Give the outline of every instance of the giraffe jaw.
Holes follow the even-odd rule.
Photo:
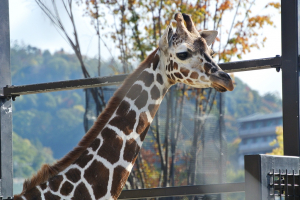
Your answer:
[[[210,75],[211,86],[219,92],[221,92],[232,91],[234,88],[233,83],[229,75],[223,72],[221,72],[222,74],[226,74],[226,76],[222,75],[220,77],[220,73],[213,74]]]
[[[228,90],[226,88],[221,85],[217,83],[212,83],[212,86],[216,91],[221,92],[225,92]]]

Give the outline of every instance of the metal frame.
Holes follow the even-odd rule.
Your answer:
[[[77,89],[108,86],[111,85],[116,85],[121,84],[128,75],[115,75],[115,76],[95,78],[91,78],[74,80],[54,82],[26,85],[17,86],[13,86],[7,85],[3,90],[2,96],[10,98],[13,97],[13,100],[17,96],[21,95],[41,93],[57,91]],[[233,72],[254,70],[258,69],[279,68],[281,65],[281,57],[277,55],[277,57],[261,59],[246,61],[240,61],[236,62],[224,63],[218,65],[226,72]],[[0,95],[1,98],[1,92]]]
[[[284,143],[284,154],[292,156],[300,156],[299,129],[299,67],[299,62],[298,58],[299,54],[298,50],[300,45],[298,38],[299,38],[298,27],[300,27],[299,22],[299,16],[298,12],[299,8],[299,0],[281,0],[282,7],[281,9],[282,41],[282,78],[283,112],[283,121]]]
[[[164,197],[173,196],[171,197],[180,196],[200,195],[207,194],[215,194],[224,193],[239,192],[243,192],[245,191],[245,187],[244,183],[228,183],[226,184],[220,184],[204,185],[182,186],[177,187],[159,188],[144,189],[132,190],[127,190],[123,191],[118,199],[139,199],[143,198],[160,197]]]
[[[299,100],[299,62],[298,58],[300,45],[298,27],[300,27],[298,15],[300,0],[281,0],[282,10],[281,8],[282,34],[282,57],[278,56],[271,58],[235,62],[220,64],[220,67],[227,72],[232,72],[274,68],[278,71],[282,68],[283,108],[284,151],[285,155],[300,156]],[[11,86],[10,65],[10,49],[9,26],[9,9],[8,0],[0,0],[0,139],[1,156],[0,163],[0,196],[6,199],[12,197],[12,123],[11,100],[20,95],[74,89],[96,87],[119,84],[125,79],[126,75],[65,81],[48,83],[18,86]],[[244,191],[244,183],[236,184],[224,184],[178,187],[145,189],[141,190],[123,191],[119,199],[128,199],[164,196],[177,196],[201,194]]]
[[[12,197],[13,192],[12,189],[13,185],[12,156],[12,107],[10,99],[6,99],[0,98],[0,139],[1,137],[0,146],[1,150],[0,169],[0,176],[1,180],[0,185],[0,195],[5,198]],[[9,17],[9,9],[8,0],[1,0],[0,3],[0,88],[11,84],[10,59],[10,52]],[[0,92],[1,95],[1,89]]]
[[[279,199],[299,199],[299,195],[300,191],[299,189],[300,173],[300,158],[295,156],[284,156],[262,155],[247,155],[243,158],[245,158],[245,194],[246,200],[263,200],[268,199],[272,200]]]

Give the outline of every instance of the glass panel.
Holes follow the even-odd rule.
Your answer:
[[[212,89],[199,90],[180,85],[173,86],[164,99],[147,135],[125,188],[130,189],[161,187],[238,182],[244,182],[243,157],[246,154],[269,153],[280,144],[269,145],[276,139],[275,128],[282,125],[281,110],[281,74],[272,69],[238,73],[234,73],[236,86],[234,92],[219,93]],[[97,116],[105,107],[101,102],[107,102],[119,86],[112,86],[97,90],[103,98],[99,105],[94,103],[93,90],[75,90],[17,97],[13,105],[14,129],[14,193],[19,193],[21,189],[21,183],[40,168],[42,163],[50,163],[62,157],[74,147],[92,125]],[[13,84],[18,85],[83,78],[81,67],[73,51],[49,23],[36,5],[22,4],[17,5],[11,1],[11,14],[12,40],[18,42],[12,42],[11,61]],[[76,12],[81,24],[82,47],[82,51],[88,55],[83,59],[92,78],[98,75],[98,60],[94,58],[97,47],[94,36],[86,26],[91,20],[82,18],[82,14],[79,7]],[[280,24],[276,23],[277,29],[262,29],[268,38],[264,49],[257,50],[252,48],[251,54],[244,55],[242,59],[255,59],[280,55]],[[120,72],[120,63],[114,61],[118,58],[112,58],[108,49],[112,49],[113,55],[117,57],[121,54],[110,45],[106,50],[102,43],[102,61],[101,76],[112,75]],[[229,199],[238,199],[243,198],[243,193],[225,195]],[[223,28],[221,33],[224,41],[228,41],[224,34],[228,31]],[[18,12],[26,9],[27,13],[22,15]],[[272,20],[279,22],[277,14]],[[211,195],[211,198],[219,198],[220,195]],[[190,197],[178,197],[178,199],[190,199]],[[238,60],[235,54],[231,61]],[[107,44],[112,44],[113,40],[107,40]],[[137,65],[135,60],[131,66]],[[263,5],[258,1],[258,7]],[[214,51],[218,46],[216,42]]]

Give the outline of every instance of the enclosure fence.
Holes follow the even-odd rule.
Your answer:
[[[283,119],[284,147],[284,154],[287,156],[300,156],[299,103],[299,66],[300,36],[300,0],[281,0],[281,11],[282,55],[277,55],[271,58],[226,63],[218,64],[225,72],[235,72],[273,68],[278,71],[282,69]],[[18,95],[24,95],[74,89],[98,87],[121,84],[127,75],[84,79],[46,83],[29,85],[13,86],[11,82],[10,59],[10,39],[9,16],[9,5],[8,0],[1,0],[0,3],[0,138],[1,157],[0,162],[0,193],[1,199],[11,199],[13,195],[12,145],[12,102]],[[183,196],[205,194],[237,192],[246,192],[246,199],[258,199],[257,197],[253,198],[253,185],[251,181],[247,183],[247,174],[245,183],[230,183],[207,185],[184,186],[176,187],[144,189],[123,191],[118,199],[129,199],[158,197],[171,196]],[[246,170],[259,167],[250,162],[246,162],[245,166]],[[255,162],[261,168],[261,161]],[[279,175],[274,172],[274,177]],[[288,174],[292,177],[291,173]]]

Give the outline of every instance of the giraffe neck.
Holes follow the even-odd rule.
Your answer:
[[[37,185],[29,190],[22,192],[20,199],[30,199],[39,196],[46,200],[55,197],[63,199],[69,199],[72,197],[80,199],[117,199],[121,192],[129,175],[150,125],[163,98],[166,92],[171,85],[168,80],[165,74],[164,63],[160,58],[160,54],[159,50],[155,50],[125,82],[112,98],[103,114],[100,115],[91,130],[97,133],[92,141],[76,161],[66,167],[56,175],[50,178],[45,182]],[[106,121],[99,131],[97,129],[97,123],[102,123]],[[108,119],[103,119],[104,117],[108,117]]]

